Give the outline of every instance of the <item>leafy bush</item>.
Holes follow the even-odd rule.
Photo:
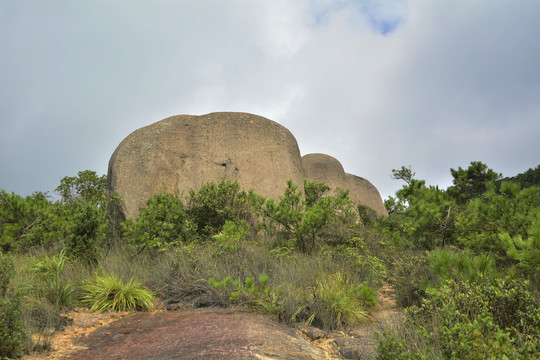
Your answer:
[[[0,254],[0,358],[15,358],[20,356],[24,348],[24,344],[26,337],[26,332],[23,326],[21,318],[21,304],[20,295],[16,292],[11,292],[9,286],[14,274],[14,268],[13,261],[6,255]]]
[[[427,257],[424,255],[417,255],[409,256],[405,255],[400,262],[396,266],[393,278],[389,279],[395,291],[397,305],[404,308],[414,305],[420,305],[422,300],[425,296],[425,291],[430,283],[434,281],[434,276],[431,271]]]
[[[241,221],[239,225],[238,225],[231,221],[227,220],[221,232],[213,237],[222,248],[229,250],[239,250],[242,246],[241,241],[245,240],[247,235],[250,228],[249,224],[244,220]]]
[[[89,264],[97,265],[100,247],[99,246],[100,237],[103,233],[104,219],[104,211],[99,209],[94,205],[85,201],[75,201],[69,205],[71,207],[70,228],[70,236],[67,240],[66,247],[66,256],[83,261]]]
[[[242,220],[251,221],[251,212],[247,193],[240,190],[240,184],[224,178],[217,182],[210,181],[204,184],[197,190],[190,190],[189,194],[186,201],[186,212],[189,219],[196,227],[198,237],[202,239],[208,238],[220,232],[227,221],[231,221],[238,223]]]
[[[342,244],[335,246],[325,246],[321,251],[321,255],[325,255],[329,256],[338,262],[349,265],[355,271],[362,274],[367,282],[373,285],[380,286],[388,278],[387,266],[384,260],[373,254],[376,252],[372,249],[378,244],[374,244],[375,239],[369,239],[369,242],[361,238],[353,237],[346,244]],[[384,252],[391,253],[391,246],[385,246]]]
[[[66,204],[77,200],[82,200],[90,203],[96,206],[103,204],[107,198],[106,194],[107,190],[107,180],[106,175],[98,176],[96,172],[89,170],[82,171],[79,171],[77,176],[69,177],[67,176],[62,179],[59,186],[54,190],[61,195],[62,199]]]
[[[531,238],[540,221],[540,187],[533,187],[522,189],[518,183],[503,182],[498,192],[494,183],[488,184],[488,189],[481,198],[474,198],[468,205],[468,211],[459,218],[458,224],[461,229],[460,241],[463,245],[476,251],[489,251],[497,255],[502,259],[512,261],[512,255],[507,253],[508,247],[508,239],[520,238],[525,239]],[[502,240],[501,234],[506,234]]]
[[[137,282],[133,278],[126,282],[124,282],[114,275],[104,274],[106,275],[96,275],[83,286],[84,294],[81,301],[88,306],[93,311],[103,311],[109,309],[116,311],[151,310],[154,298],[152,293],[144,288],[141,283]]]
[[[323,195],[331,189],[328,185],[322,183],[318,183],[305,180],[304,183],[305,200],[308,207],[314,205],[321,199]]]
[[[357,218],[347,192],[334,196],[318,197],[317,201],[313,198],[309,201],[314,201],[309,207],[297,187],[290,179],[283,194],[277,202],[272,199],[265,199],[250,192],[253,210],[261,217],[261,225],[269,232],[275,234],[282,230],[286,233],[288,239],[293,239],[295,244],[302,252],[310,253],[316,250],[322,240],[329,241],[332,237],[339,236],[343,229],[353,224]],[[338,230],[334,230],[337,226]]]
[[[188,218],[184,205],[180,197],[176,194],[161,193],[153,196],[147,201],[145,206],[140,209],[140,213],[135,223],[129,219],[124,223],[125,232],[124,236],[128,239],[128,243],[134,245],[140,252],[147,248],[156,250],[163,251],[174,245],[189,241],[192,237],[195,229],[192,222]]]
[[[61,205],[53,204],[49,201],[46,194],[37,192],[27,197],[22,197],[18,195],[6,193],[4,190],[0,190],[0,248],[5,252],[16,250],[22,252],[26,252],[31,246],[39,246],[50,247],[63,238],[66,231],[66,221],[62,211]]]
[[[505,279],[486,280],[474,283],[462,281],[448,280],[441,288],[427,290],[427,297],[420,307],[414,306],[408,309],[405,325],[416,329],[425,342],[422,347],[400,337],[396,334],[379,340],[380,359],[387,359],[392,350],[390,344],[399,349],[410,358],[439,357],[445,359],[491,359],[495,358],[520,359],[532,359],[540,352],[540,309],[531,294],[527,289],[528,284]]]
[[[432,271],[441,281],[452,279],[457,281],[464,280],[476,281],[485,278],[494,278],[499,276],[495,269],[495,261],[493,257],[488,254],[474,255],[464,252],[446,249],[438,249],[428,253],[428,257]]]

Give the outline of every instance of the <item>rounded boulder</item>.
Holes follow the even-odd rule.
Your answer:
[[[190,189],[197,189],[204,183],[211,181],[218,181],[224,177],[239,183],[244,190],[251,189],[263,196],[276,199],[283,193],[287,180],[291,179],[295,184],[303,184],[303,167],[297,142],[293,135],[284,127],[273,121],[253,114],[224,112],[198,116],[190,115],[173,116],[137,130],[124,139],[117,148],[110,159],[108,173],[108,188],[110,192],[116,191],[124,201],[122,211],[126,218],[137,217],[140,207],[154,194],[161,192],[173,192],[178,191],[185,194]]]

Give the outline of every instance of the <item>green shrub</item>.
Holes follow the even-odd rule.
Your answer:
[[[431,271],[427,257],[424,255],[405,255],[396,266],[393,277],[389,280],[395,291],[397,305],[403,308],[415,305],[420,305],[422,300],[425,296],[425,291],[430,283],[434,281],[434,276]]]
[[[20,356],[24,349],[24,343],[26,339],[26,332],[23,326],[21,316],[21,301],[19,293],[11,291],[9,286],[14,274],[14,268],[13,261],[6,255],[0,254],[0,358],[15,358]]]
[[[331,189],[328,185],[321,183],[312,182],[304,179],[304,188],[306,204],[308,207],[314,205],[321,199],[323,195]]]
[[[96,275],[83,286],[84,294],[81,301],[93,311],[103,311],[109,309],[116,311],[147,310],[151,310],[154,299],[153,293],[145,289],[142,284],[134,280],[133,278],[126,282],[124,282],[114,275],[104,274],[106,275]]]
[[[432,272],[439,278],[439,281],[444,281],[449,279],[453,279],[457,281],[462,280],[467,280],[476,281],[485,278],[494,278],[499,276],[495,269],[495,259],[488,254],[474,255],[464,252],[446,249],[437,249],[427,254]]]
[[[346,264],[359,273],[363,275],[365,281],[372,285],[379,286],[388,278],[387,266],[384,260],[374,255],[373,244],[368,244],[363,238],[353,237],[345,244],[341,244],[334,247],[330,246],[325,246],[321,251],[321,255],[327,255],[337,262]],[[385,250],[391,252],[390,246],[387,246]]]
[[[489,251],[500,256],[502,260],[509,260],[512,264],[514,260],[508,243],[509,239],[525,239],[534,238],[533,234],[540,221],[540,190],[538,186],[522,189],[519,183],[503,182],[498,192],[494,183],[488,184],[488,189],[481,198],[472,199],[468,205],[468,211],[459,220],[459,225],[462,230],[460,240],[463,245],[478,251]],[[505,234],[504,239],[501,239],[501,234]]]
[[[242,220],[251,221],[251,212],[247,193],[240,190],[240,183],[223,178],[218,182],[211,181],[204,184],[197,190],[190,190],[186,203],[186,211],[189,219],[196,227],[198,237],[202,239],[208,238],[220,232],[228,220],[237,223]]]
[[[178,194],[161,193],[152,196],[140,210],[140,214],[134,223],[130,218],[124,224],[125,231],[124,235],[129,243],[133,245],[141,252],[146,249],[153,249],[159,251],[164,251],[171,247],[191,240],[196,229],[194,225],[188,218],[184,204]]]
[[[527,288],[528,284],[507,279],[499,279],[493,280],[485,279],[475,282],[448,280],[441,288],[427,290],[427,297],[420,307],[413,306],[408,309],[405,326],[416,329],[418,335],[425,340],[421,345],[392,336],[387,340],[381,338],[379,351],[390,352],[389,343],[393,343],[411,358],[420,358],[430,354],[445,359],[533,359],[540,351],[540,309]],[[407,347],[407,352],[403,351],[403,347]],[[387,355],[382,353],[380,359]]]
[[[246,237],[250,228],[249,224],[243,219],[238,225],[231,221],[227,220],[223,227],[223,230],[219,234],[212,236],[217,242],[219,246],[225,249],[230,250],[239,250],[242,246],[241,242],[246,239]]]
[[[311,253],[317,250],[323,241],[337,237],[341,237],[341,233],[355,222],[356,216],[347,192],[339,192],[337,196],[316,196],[311,198],[312,204],[308,205],[297,185],[288,180],[286,190],[277,202],[273,199],[265,199],[250,192],[250,199],[253,209],[260,218],[262,227],[266,229],[271,235],[277,235],[286,234],[286,240],[291,240],[303,253]]]
[[[0,249],[6,252],[16,250],[20,252],[26,252],[30,247],[37,246],[52,247],[59,239],[63,239],[66,229],[66,223],[62,213],[62,206],[58,204],[52,204],[48,199],[47,195],[43,193],[37,192],[29,196],[23,197],[13,194],[8,194],[4,190],[0,190]]]
[[[70,231],[71,236],[67,239],[66,248],[66,256],[94,265],[98,263],[99,249],[99,242],[105,222],[104,221],[104,209],[98,209],[95,205],[88,202],[80,200],[76,200],[68,206],[71,206]]]

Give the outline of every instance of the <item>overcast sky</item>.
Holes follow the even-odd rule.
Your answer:
[[[106,175],[108,160],[119,143],[132,131],[172,115],[232,111],[249,112],[272,119],[289,129],[296,137],[302,155],[315,152],[328,154],[340,160],[346,171],[371,180],[385,199],[402,185],[389,177],[392,169],[410,164],[417,177],[444,188],[452,183],[449,168],[467,167],[471,161],[480,161],[508,177],[540,165],[540,0],[413,0],[407,1],[341,0],[240,1],[92,0],[0,0],[0,188],[23,195],[36,191],[53,191],[63,176],[73,176],[86,168]]]

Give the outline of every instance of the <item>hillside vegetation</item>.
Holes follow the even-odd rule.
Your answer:
[[[62,199],[52,202],[46,193],[36,193],[25,197],[0,191],[0,358],[16,358],[27,352],[48,350],[53,329],[61,329],[68,321],[63,313],[81,305],[94,311],[117,310],[145,311],[157,307],[241,307],[271,315],[287,324],[305,323],[331,331],[365,321],[376,304],[377,289],[388,283],[394,287],[397,304],[405,310],[405,320],[378,334],[378,359],[533,359],[540,351],[540,182],[533,175],[500,182],[501,176],[480,162],[472,162],[468,168],[451,169],[454,185],[444,190],[416,178],[410,167],[392,171],[395,179],[405,183],[395,196],[384,201],[390,216],[378,219],[372,209],[353,203],[346,191],[338,191],[336,196],[327,196],[330,189],[324,184],[305,182],[302,189],[289,181],[280,200],[266,199],[251,192],[241,191],[239,184],[225,179],[205,184],[186,194],[157,194],[149,199],[136,219],[123,219],[119,211],[122,199],[106,192],[106,178],[91,171],[82,171],[75,177],[64,177],[56,190]]]

